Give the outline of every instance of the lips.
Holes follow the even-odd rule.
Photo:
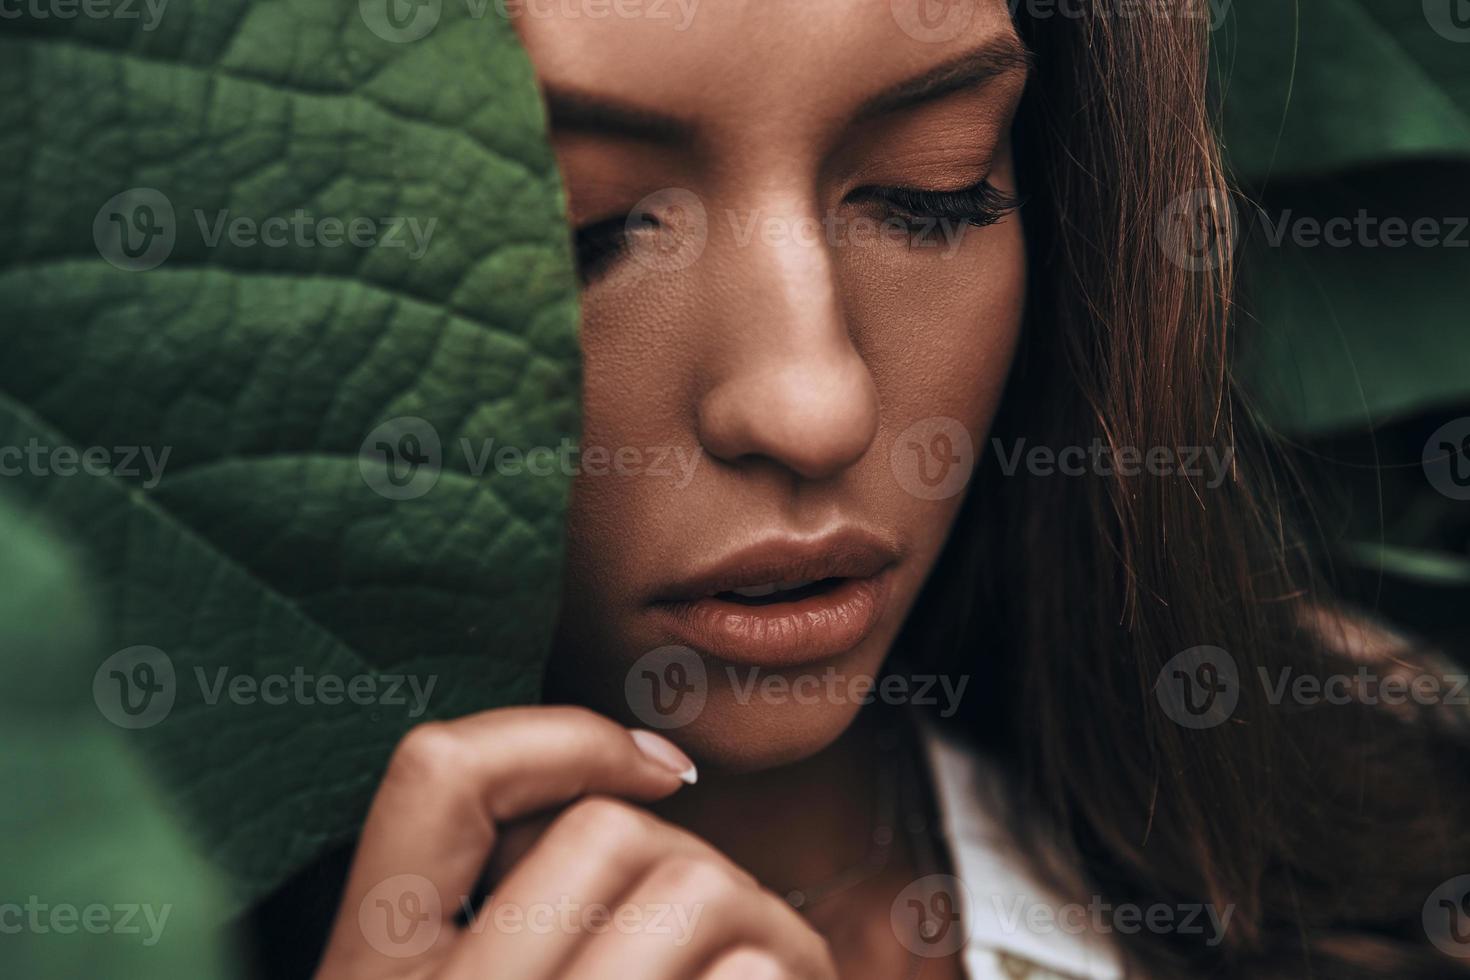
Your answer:
[[[705,653],[735,663],[775,667],[790,666],[830,659],[857,646],[872,633],[881,618],[888,592],[889,570],[897,560],[896,550],[864,532],[844,531],[816,538],[771,540],[742,550],[660,590],[651,606],[665,628],[683,643]]]

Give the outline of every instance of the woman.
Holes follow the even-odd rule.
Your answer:
[[[1382,669],[1381,644],[1352,640],[1316,585],[1284,509],[1291,485],[1249,426],[1228,372],[1229,213],[1206,105],[1207,17],[1176,4],[1075,4],[1014,13],[1001,1],[835,0],[797,5],[724,1],[669,19],[645,4],[594,17],[574,4],[511,10],[544,87],[582,266],[586,451],[653,447],[689,468],[587,468],[573,494],[562,621],[547,688],[555,707],[506,710],[419,729],[406,738],[378,789],[319,977],[657,978],[1057,976],[1444,977],[1463,969],[1465,949],[1430,927],[1436,889],[1470,867],[1460,746],[1436,712],[1352,703],[1304,709],[1263,679]],[[377,907],[432,926],[405,946],[370,925]],[[539,929],[528,910],[563,910]]]

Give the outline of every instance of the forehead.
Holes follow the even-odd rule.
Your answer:
[[[812,116],[837,118],[861,104],[867,97],[1014,31],[1005,0],[505,0],[506,8],[547,86],[653,108],[680,117],[714,120],[739,114],[756,115],[772,123],[810,123]]]

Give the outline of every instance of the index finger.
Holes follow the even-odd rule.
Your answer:
[[[395,751],[368,814],[324,962],[356,978],[401,971],[422,957],[440,956],[454,939],[454,918],[468,898],[496,842],[498,825],[596,792],[645,802],[664,797],[694,779],[694,764],[667,740],[651,732],[634,732],[588,710],[568,707],[497,709],[449,722],[432,722],[410,731]],[[359,917],[373,914],[374,895],[396,880],[409,885],[395,888],[381,912],[391,920],[397,911],[419,926],[410,945],[385,946],[381,936],[367,935]]]

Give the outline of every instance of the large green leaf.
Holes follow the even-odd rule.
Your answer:
[[[1464,314],[1470,297],[1470,43],[1470,3],[1465,0],[1353,0],[1326,2],[1234,0],[1214,39],[1227,156],[1262,212],[1243,209],[1247,329],[1245,373],[1265,417],[1276,427],[1297,433],[1361,429],[1427,409],[1470,401],[1470,337]],[[1433,221],[1435,245],[1384,244],[1384,221]],[[1343,246],[1313,240],[1312,223],[1358,218],[1361,212],[1369,223]],[[1305,237],[1271,241],[1284,229],[1305,229]]]
[[[122,721],[164,778],[171,801],[229,876],[234,903],[249,902],[356,827],[391,745],[414,721],[535,698],[557,599],[567,473],[535,476],[516,466],[482,468],[484,449],[558,447],[577,433],[576,294],[559,185],[528,60],[494,5],[411,5],[413,40],[373,5],[312,0],[171,0],[154,23],[141,3],[104,17],[55,18],[29,4],[0,37],[0,173],[9,233],[0,239],[0,446],[25,451],[10,489],[83,542],[106,614],[90,668],[100,671],[99,708]],[[252,222],[280,246],[216,231],[222,215]],[[364,222],[356,243],[342,241],[327,219]],[[416,221],[420,240],[387,231],[390,218]],[[150,702],[128,682],[174,687]],[[144,714],[117,714],[129,690]],[[91,474],[68,453],[91,449]]]
[[[207,867],[175,825],[143,769],[91,702],[89,659],[97,641],[96,621],[79,574],[58,542],[38,528],[26,525],[0,500],[0,620],[0,735],[5,747],[0,766],[6,801],[0,809],[0,902],[6,903],[5,938],[0,944],[0,975],[34,980],[105,976],[114,980],[150,980],[157,977],[220,978],[227,974],[219,921],[219,890]]]

